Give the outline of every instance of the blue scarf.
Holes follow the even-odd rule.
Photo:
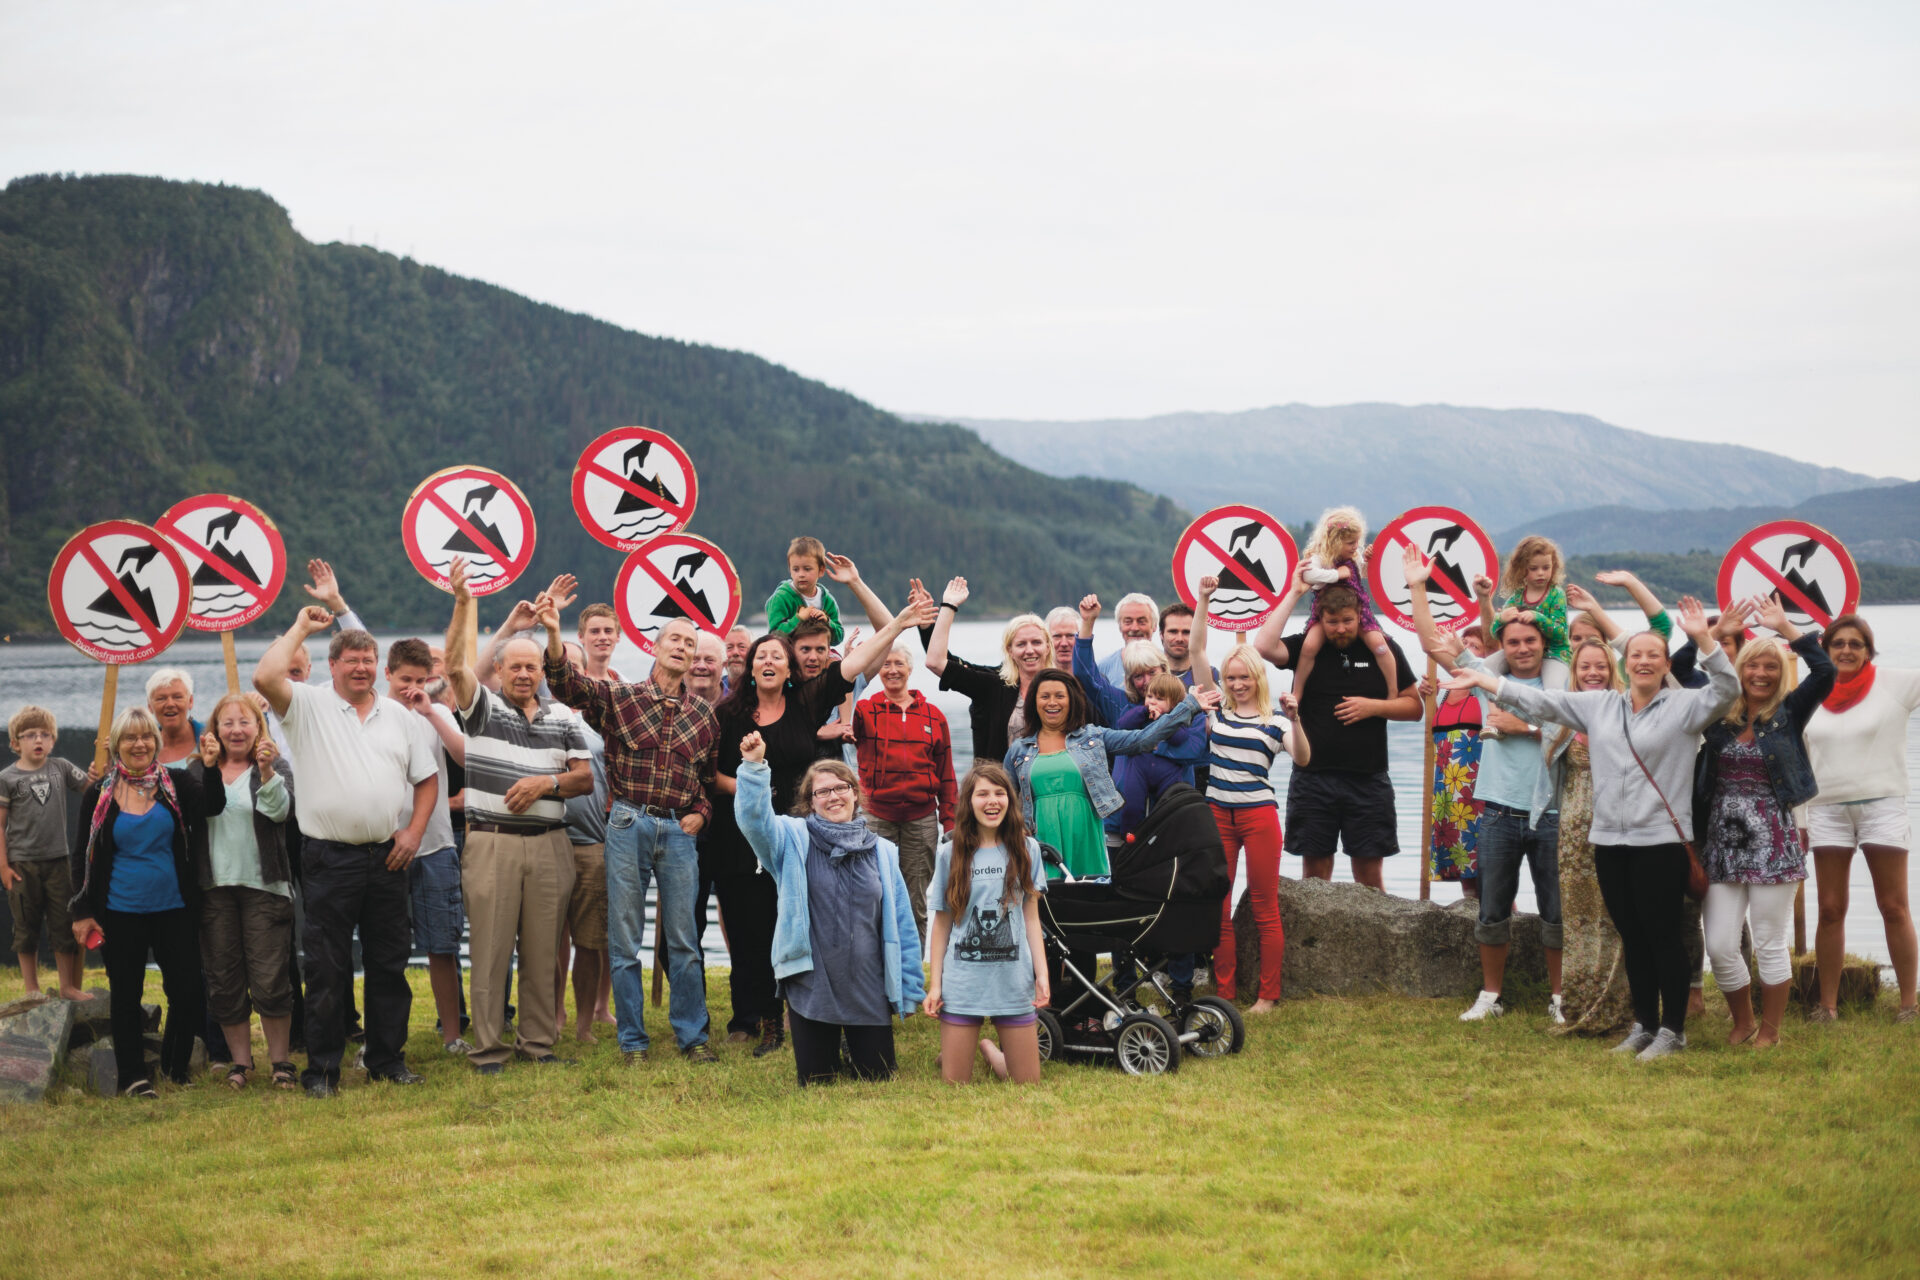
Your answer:
[[[816,815],[810,814],[806,819],[810,848],[836,860],[851,853],[875,850],[877,837],[863,822],[837,823],[830,822]]]

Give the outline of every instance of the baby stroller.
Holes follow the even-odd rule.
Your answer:
[[[1213,950],[1219,939],[1222,902],[1231,889],[1222,846],[1209,804],[1191,786],[1177,785],[1167,791],[1138,830],[1112,855],[1109,881],[1073,880],[1055,850],[1042,845],[1043,858],[1066,878],[1051,882],[1039,905],[1048,954],[1059,973],[1050,1008],[1038,1011],[1042,1060],[1072,1055],[1114,1060],[1127,1074],[1148,1075],[1178,1070],[1183,1050],[1200,1057],[1217,1057],[1241,1051],[1245,1025],[1234,1003],[1214,996],[1178,1001],[1163,969],[1168,956]],[[1069,952],[1112,952],[1114,965],[1105,980],[1081,971]]]

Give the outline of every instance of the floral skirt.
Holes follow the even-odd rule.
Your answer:
[[[1460,881],[1477,879],[1477,832],[1484,804],[1473,796],[1482,749],[1480,730],[1470,727],[1436,730],[1432,806],[1432,834],[1429,854],[1434,880]]]

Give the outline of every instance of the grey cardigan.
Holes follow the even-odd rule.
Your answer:
[[[289,812],[283,822],[272,822],[255,808],[252,819],[262,881],[268,884],[289,882],[293,879],[288,847],[288,832],[293,826],[296,815],[293,770],[284,755],[276,755],[272,765],[288,792]],[[213,888],[210,852],[210,834],[203,834],[193,849],[200,886],[203,891]],[[196,758],[188,767],[207,788],[225,788],[218,769],[209,770]],[[249,769],[250,794],[257,801],[261,780],[257,769]]]
[[[1494,700],[1532,721],[1551,721],[1587,734],[1594,786],[1593,817],[1590,840],[1595,845],[1652,846],[1693,838],[1692,793],[1694,764],[1704,730],[1727,711],[1739,694],[1739,681],[1724,653],[1715,645],[1701,663],[1709,685],[1696,689],[1663,688],[1637,714],[1631,710],[1630,695],[1604,690],[1546,691],[1501,680]],[[1666,799],[1664,806],[1629,749],[1629,736]],[[1678,836],[1666,808],[1670,806],[1682,829]]]

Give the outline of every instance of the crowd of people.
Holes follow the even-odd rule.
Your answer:
[[[560,1063],[569,977],[577,1042],[612,1024],[625,1064],[649,1059],[643,954],[651,912],[656,1005],[664,975],[673,1048],[692,1063],[716,1062],[700,939],[716,912],[730,959],[727,1045],[760,1057],[790,1051],[800,1084],[895,1071],[894,1022],[920,1010],[941,1022],[941,1074],[961,1084],[981,1058],[1003,1079],[1039,1078],[1037,1019],[1062,982],[1042,940],[1040,905],[1050,877],[1096,878],[1173,788],[1195,787],[1210,804],[1231,877],[1243,870],[1260,972],[1239,973],[1231,892],[1214,953],[1163,957],[1175,1000],[1187,1001],[1204,966],[1216,993],[1267,1014],[1282,995],[1282,851],[1326,880],[1344,851],[1356,883],[1382,888],[1384,859],[1400,852],[1387,725],[1428,716],[1435,741],[1430,869],[1474,900],[1483,986],[1462,1019],[1500,1017],[1515,899],[1524,866],[1538,903],[1556,1031],[1624,1037],[1616,1048],[1650,1060],[1683,1050],[1705,957],[1731,1012],[1733,1043],[1776,1044],[1790,987],[1790,918],[1809,852],[1818,871],[1818,1022],[1836,1017],[1850,858],[1864,855],[1885,921],[1903,1021],[1915,1017],[1915,937],[1907,903],[1906,721],[1920,701],[1920,671],[1879,669],[1871,626],[1854,613],[1803,636],[1776,597],[1742,601],[1715,618],[1689,598],[1669,611],[1629,573],[1602,574],[1646,612],[1646,629],[1628,633],[1565,574],[1552,542],[1524,539],[1495,581],[1474,582],[1482,616],[1458,633],[1437,625],[1426,594],[1431,565],[1411,546],[1403,559],[1420,643],[1450,674],[1424,688],[1367,596],[1363,521],[1343,507],[1329,512],[1268,618],[1212,666],[1206,642],[1215,578],[1200,581],[1196,609],[1130,593],[1115,608],[1123,646],[1096,657],[1097,597],[1007,622],[998,654],[971,661],[950,649],[969,583],[957,576],[936,596],[916,578],[893,613],[848,558],[797,537],[762,635],[670,620],[651,637],[651,671],[628,679],[610,666],[621,625],[607,604],[583,606],[569,574],[514,607],[479,652],[477,606],[457,560],[444,647],[406,638],[380,652],[323,560],[309,562],[310,604],[257,663],[250,691],[219,697],[201,722],[189,674],[166,667],[112,723],[106,763],[87,770],[51,756],[57,725],[43,708],[19,708],[7,726],[17,762],[0,774],[0,867],[27,989],[38,990],[40,938],[53,937],[61,994],[80,999],[82,948],[101,948],[122,1093],[156,1097],[139,1004],[152,957],[169,1007],[157,1075],[183,1083],[197,1036],[236,1091],[256,1074],[251,1021],[258,1014],[272,1085],[329,1097],[353,1058],[370,1079],[410,1086],[411,955],[424,953],[441,1045],[482,1075]],[[968,701],[974,764],[958,779],[948,721],[910,682],[922,645],[927,673]],[[310,685],[309,641],[327,633],[327,681]],[[845,627],[833,586],[858,602],[869,631]],[[78,792],[79,836],[68,845],[65,796]],[[1272,774],[1283,753],[1292,764],[1283,807]],[[1275,696],[1269,668],[1294,672],[1292,691]]]

